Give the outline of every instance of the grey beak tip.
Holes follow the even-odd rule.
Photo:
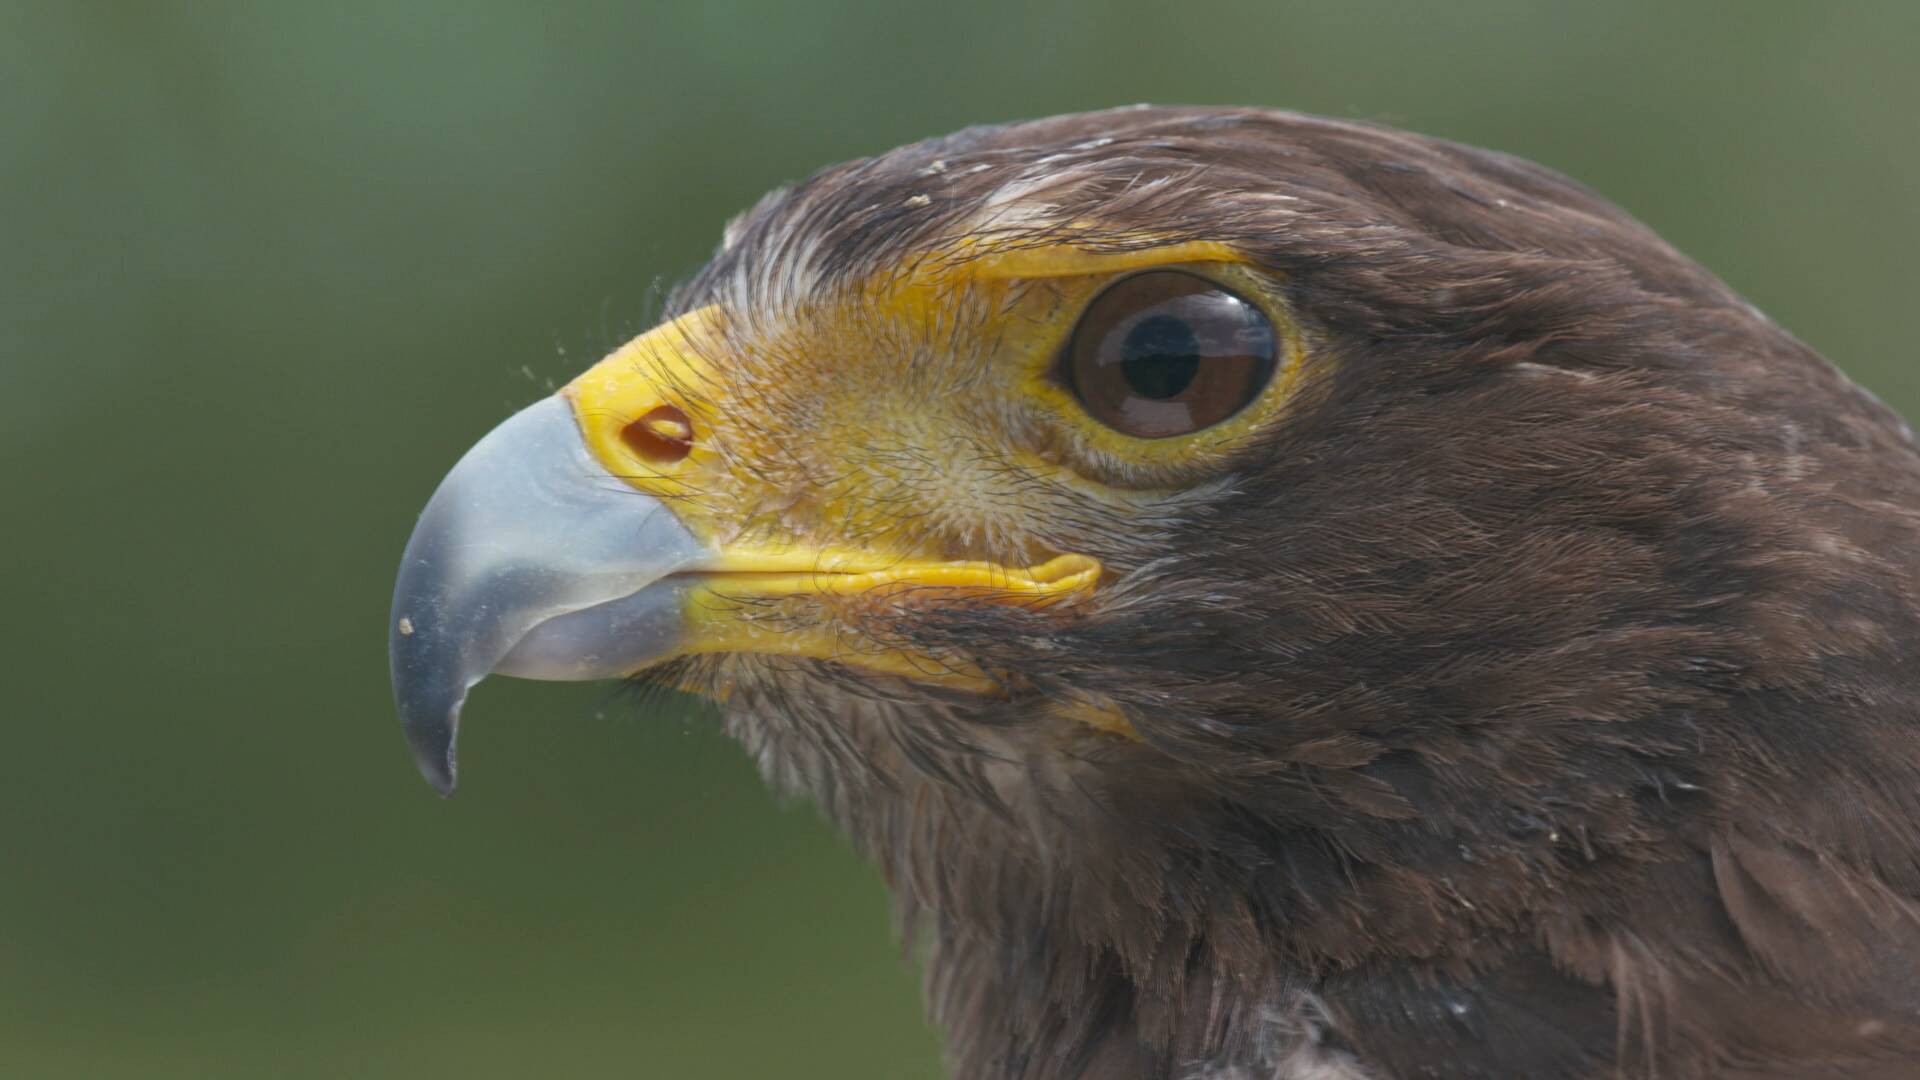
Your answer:
[[[424,779],[443,797],[452,795],[457,782],[456,736],[460,708],[466,695],[462,692],[451,695],[422,695],[426,700],[402,698],[399,702],[406,737],[417,768]]]
[[[452,796],[457,783],[457,767],[454,745],[454,730],[452,724],[443,722],[438,724],[424,724],[416,727],[410,726],[407,733],[417,767],[424,779],[443,797]]]
[[[444,766],[437,766],[423,769],[423,775],[439,796],[444,799],[453,797],[457,784],[457,777],[450,763]]]
[[[434,623],[400,618],[396,623],[401,627],[390,640],[396,704],[415,763],[423,778],[442,796],[451,795],[457,782],[456,741],[459,715],[467,695],[466,682],[447,657],[442,657],[429,647],[440,636],[423,632]]]
[[[419,762],[420,773],[443,799],[453,798],[453,788],[459,784],[459,771],[453,764],[453,754],[446,757],[426,757],[423,752],[415,761]]]

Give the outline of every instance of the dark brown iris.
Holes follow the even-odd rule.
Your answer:
[[[1092,417],[1125,434],[1143,438],[1162,438],[1186,434],[1211,426],[1239,412],[1258,395],[1271,378],[1276,365],[1277,339],[1271,324],[1258,307],[1210,280],[1178,271],[1152,271],[1125,278],[1098,295],[1083,314],[1063,357],[1064,378]]]

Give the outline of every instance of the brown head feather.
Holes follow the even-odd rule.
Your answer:
[[[1178,516],[1142,536],[1123,521],[1086,523],[1087,551],[1128,574],[1072,625],[1014,609],[926,612],[884,628],[937,656],[957,651],[1024,676],[1024,690],[996,703],[824,668],[747,671],[728,722],[778,780],[814,795],[880,865],[930,945],[929,989],[959,1076],[1014,1080],[1167,1076],[1590,1077],[1883,1077],[1920,1075],[1920,458],[1901,422],[1714,278],[1591,191],[1526,161],[1380,128],[1259,110],[1137,108],[967,131],[828,170],[767,200],[729,230],[729,245],[674,300],[680,310],[719,299],[763,309],[881,271],[970,232],[1043,239],[1090,226],[1112,246],[1142,234],[1230,243],[1276,280],[1315,342],[1311,392]],[[1124,710],[1141,741],[1063,735],[1048,706],[1087,693]]]

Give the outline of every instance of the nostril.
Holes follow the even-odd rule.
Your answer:
[[[685,458],[690,451],[694,437],[693,425],[683,410],[663,403],[622,428],[621,438],[628,448],[648,464],[665,465],[676,463]]]

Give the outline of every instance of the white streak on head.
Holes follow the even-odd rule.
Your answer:
[[[1595,373],[1576,370],[1530,361],[1521,361],[1511,365],[1512,370],[1524,376],[1533,378],[1550,377],[1572,378],[1584,383],[1591,383],[1599,378]]]

